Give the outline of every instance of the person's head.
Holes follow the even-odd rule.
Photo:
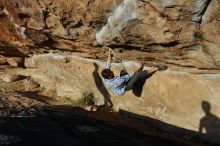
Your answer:
[[[206,101],[202,101],[202,108],[203,110],[206,114],[210,113],[211,107],[210,103]]]
[[[106,79],[113,79],[114,78],[114,74],[112,70],[108,69],[103,69],[101,72],[102,77]]]

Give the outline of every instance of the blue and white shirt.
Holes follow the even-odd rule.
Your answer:
[[[112,79],[108,80],[110,79],[106,79],[102,77],[102,79],[105,85],[106,85],[118,96],[123,96],[125,92],[125,88],[128,82],[134,74],[133,72],[131,73],[130,73],[126,75],[119,77],[121,76],[116,76]],[[111,68],[111,64],[110,63],[106,63],[105,68],[105,69],[109,69]]]

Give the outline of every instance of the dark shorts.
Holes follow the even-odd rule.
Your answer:
[[[121,70],[120,75],[120,77],[128,74],[125,70]]]
[[[127,91],[131,90],[134,86],[139,80],[144,79],[148,77],[148,73],[147,70],[143,70],[145,71],[142,71],[135,73],[129,81],[125,88],[126,92]]]

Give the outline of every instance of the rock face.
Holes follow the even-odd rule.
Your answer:
[[[33,53],[37,53],[48,52],[48,48],[52,51],[68,51],[84,57],[104,59],[104,48],[97,44],[108,46],[120,52],[120,56],[126,59],[133,59],[152,64],[157,64],[166,63],[171,65],[176,68],[197,68],[202,69],[215,70],[220,68],[220,59],[219,28],[219,1],[215,0],[198,0],[194,1],[188,0],[173,0],[163,1],[159,0],[150,2],[146,1],[132,0],[115,0],[111,1],[105,0],[94,0],[96,1],[86,0],[81,1],[53,0],[35,0],[31,1],[15,0],[3,0],[1,4],[1,20],[0,25],[1,39],[1,54],[20,56],[27,56]]]
[[[67,97],[73,100],[76,100],[82,98],[82,93],[87,92],[92,92],[97,100],[97,104],[101,105],[111,100],[116,111],[123,110],[138,114],[155,118],[167,123],[180,127],[196,131],[204,132],[205,129],[207,136],[210,141],[219,143],[218,139],[219,135],[218,129],[220,128],[219,119],[220,108],[218,104],[220,101],[219,95],[220,95],[220,74],[195,74],[184,72],[168,70],[164,72],[158,72],[148,79],[146,81],[142,88],[141,85],[137,90],[129,91],[123,96],[119,97],[114,95],[108,88],[104,86],[101,80],[100,73],[104,66],[104,63],[97,60],[86,59],[77,57],[54,54],[45,54],[43,55],[38,55],[34,56],[28,60],[32,68],[17,72],[26,76],[30,76],[44,88],[62,97]],[[136,62],[125,62],[126,67],[130,72],[134,67]],[[119,64],[112,63],[113,71],[118,75],[120,71],[120,68]],[[209,106],[203,106],[204,102]],[[202,119],[207,119],[202,123]],[[215,127],[211,127],[214,123]]]
[[[0,65],[4,65],[8,63],[7,62],[6,57],[0,55]]]
[[[7,61],[9,65],[16,67],[23,67],[24,65],[24,59],[20,57],[9,57],[11,58],[7,58]]]
[[[9,83],[10,82],[14,82],[25,78],[27,77],[19,75],[11,74],[3,74],[5,75],[1,75],[0,78],[4,81]]]
[[[1,0],[0,5],[0,55],[7,57],[25,57],[25,66],[27,69],[17,73],[30,76],[37,82],[36,85],[54,93],[59,96],[74,99],[79,99],[85,91],[93,91],[98,99],[98,104],[103,104],[110,96],[116,110],[120,109],[143,115],[152,117],[177,126],[201,132],[205,129],[207,137],[210,141],[219,143],[219,118],[220,108],[219,104],[220,86],[220,31],[219,27],[220,23],[220,1],[216,0],[157,0],[153,1],[141,0],[76,0],[72,1],[64,0],[34,0],[30,1],[20,0]],[[168,71],[161,73],[157,73],[147,80],[143,87],[142,93],[128,92],[124,97],[115,97],[102,83],[99,73],[104,64],[103,60],[106,60],[106,55],[107,47],[111,47],[120,58],[131,61],[126,63],[130,70],[135,65],[134,61],[145,63],[151,66],[165,64],[169,67]],[[120,72],[118,63],[112,66],[117,73]]]

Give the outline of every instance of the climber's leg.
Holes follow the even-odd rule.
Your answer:
[[[134,73],[141,72],[143,69],[144,65],[141,63],[139,63],[136,67],[135,71],[134,72]]]
[[[132,77],[126,86],[125,89],[127,91],[131,90],[139,79],[142,78],[146,78],[148,75],[148,71],[147,70],[143,70],[145,71],[136,72]]]

